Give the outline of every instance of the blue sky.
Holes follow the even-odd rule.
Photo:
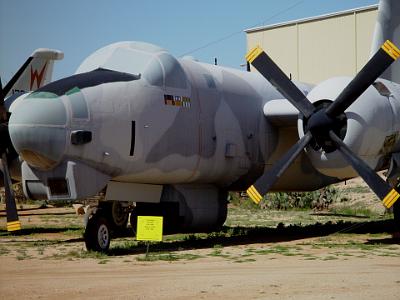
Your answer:
[[[180,0],[156,1],[116,0],[112,1],[98,0],[37,0],[33,1],[11,0],[0,0],[0,74],[4,85],[34,50],[42,47],[60,49],[66,54],[64,60],[55,64],[54,78],[58,79],[73,74],[84,58],[97,49],[110,43],[126,40],[135,40],[149,42],[167,49],[175,56],[179,56],[217,40],[231,35],[231,37],[190,54],[201,61],[213,63],[213,57],[218,57],[219,64],[226,66],[237,68],[243,63],[246,50],[246,34],[241,30],[259,25],[265,25],[375,4],[379,0],[255,0],[251,1],[207,0],[188,1]]]

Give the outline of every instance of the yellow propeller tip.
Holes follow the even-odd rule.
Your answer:
[[[246,56],[246,60],[250,63],[252,63],[263,51],[261,47],[260,46],[256,46],[256,47],[252,49],[248,52]]]
[[[394,60],[396,60],[399,56],[400,58],[400,49],[389,40],[386,40],[384,44],[380,47]]]

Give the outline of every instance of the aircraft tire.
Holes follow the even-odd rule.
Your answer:
[[[111,229],[108,221],[104,216],[95,214],[89,220],[85,230],[84,236],[86,248],[89,251],[103,252],[104,253],[108,251],[109,249],[111,238]]]

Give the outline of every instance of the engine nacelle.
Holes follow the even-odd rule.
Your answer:
[[[168,234],[186,232],[209,232],[220,228],[225,222],[227,215],[227,191],[223,191],[212,185],[191,185],[164,185],[162,193],[160,203],[146,203],[140,202],[136,203],[135,215],[152,215],[164,217],[164,233]]]
[[[395,151],[399,148],[400,130],[400,85],[381,79],[379,79],[365,91],[345,112],[347,120],[346,132],[343,140],[346,145],[351,148],[354,153],[362,159],[373,169],[378,170],[386,167],[387,159],[387,154]],[[338,151],[328,152],[321,149],[316,150],[310,146],[306,150],[314,167],[320,172],[326,175],[343,179],[354,177],[358,175]],[[318,101],[327,100],[333,101],[348,84],[352,78],[344,77],[333,78],[323,82],[314,88],[307,96],[309,100],[318,105]],[[304,136],[304,123],[301,117],[298,123],[298,129],[300,137]]]

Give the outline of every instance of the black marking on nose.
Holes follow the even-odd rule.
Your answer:
[[[131,141],[130,154],[128,155],[132,156],[134,155],[135,141],[135,121],[132,121],[131,124]]]

